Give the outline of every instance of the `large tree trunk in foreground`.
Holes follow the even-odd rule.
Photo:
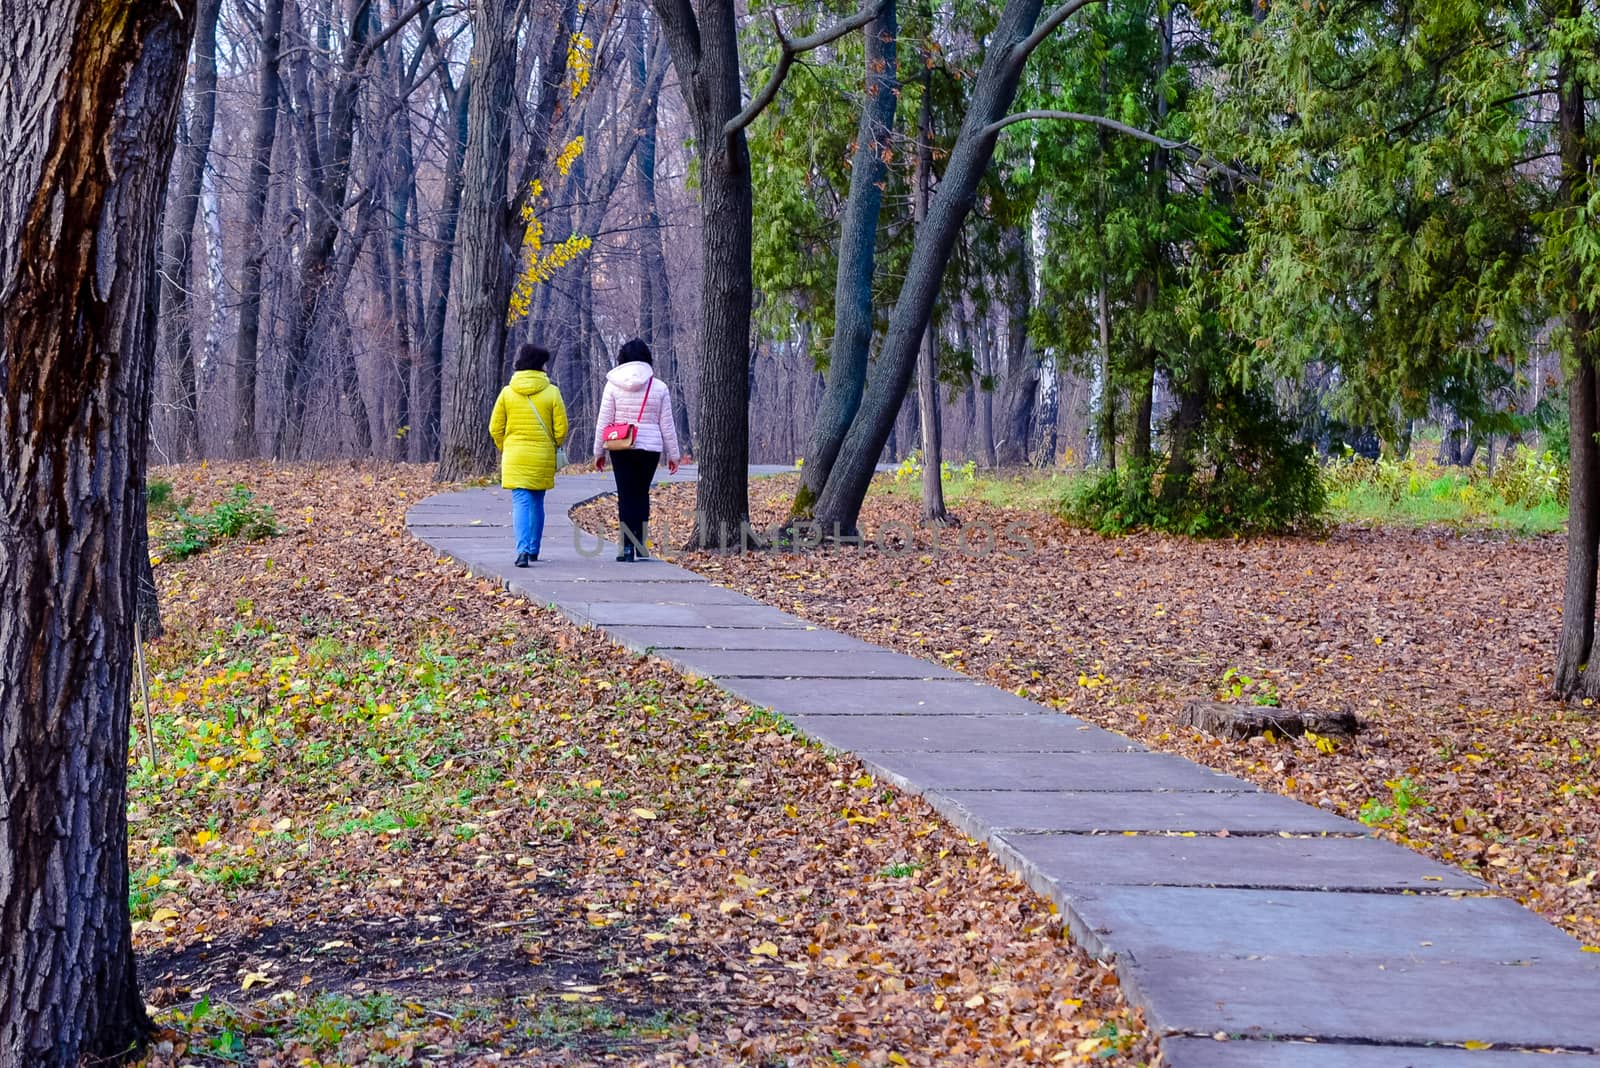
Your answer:
[[[877,231],[899,93],[896,74],[897,21],[895,3],[890,0],[865,31],[866,78],[865,93],[851,166],[851,184],[841,225],[835,292],[835,324],[825,389],[804,460],[801,485],[792,508],[797,518],[809,518],[860,404],[866,381],[868,357],[873,331],[872,285],[875,272]]]
[[[216,31],[222,0],[200,0],[196,22],[193,86],[193,112],[185,128],[176,193],[166,227],[165,263],[160,279],[160,321],[167,357],[171,360],[175,376],[173,406],[177,420],[175,443],[176,459],[192,459],[201,451],[198,430],[198,387],[193,349],[193,324],[189,309],[193,283],[193,236],[215,121],[217,88]]]
[[[0,127],[8,136],[0,179],[0,382],[0,565],[0,1065],[73,1068],[83,1059],[125,1059],[141,1045],[149,1028],[136,982],[127,899],[126,788],[136,565],[145,519],[144,484],[156,305],[154,254],[194,10],[167,0],[90,4],[83,0],[7,0],[0,8],[0,46],[9,85],[0,94]]]
[[[977,188],[991,160],[997,135],[989,126],[1004,117],[1014,97],[1028,52],[1027,41],[1039,18],[1042,0],[1009,0],[990,38],[984,65],[976,80],[968,111],[931,205],[927,221],[920,228],[882,350],[873,367],[867,393],[815,509],[815,518],[826,532],[853,535],[876,464],[893,429],[949,259],[963,225],[976,200]]]
[[[261,69],[259,74],[255,124],[251,140],[249,175],[245,195],[245,247],[241,274],[239,315],[234,374],[235,420],[232,449],[235,456],[254,456],[259,449],[256,434],[256,395],[265,239],[263,227],[267,203],[281,83],[280,64],[283,0],[264,0],[262,20]]]

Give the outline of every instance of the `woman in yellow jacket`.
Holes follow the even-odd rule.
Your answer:
[[[502,454],[502,487],[512,491],[513,523],[517,544],[516,567],[525,567],[538,559],[545,518],[544,493],[554,486],[558,448],[565,443],[569,431],[567,415],[559,389],[551,383],[545,371],[550,355],[545,349],[526,343],[520,350],[509,385],[503,388],[494,407],[489,430],[496,447]]]

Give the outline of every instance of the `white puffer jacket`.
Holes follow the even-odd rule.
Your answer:
[[[642,450],[660,452],[666,460],[677,463],[682,457],[672,413],[670,390],[665,383],[654,378],[651,364],[635,361],[621,364],[608,372],[594,435],[594,456],[598,459],[604,456],[603,431],[606,426],[619,422],[635,423],[638,427],[635,448]]]

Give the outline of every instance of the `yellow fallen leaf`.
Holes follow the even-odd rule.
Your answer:
[[[752,955],[776,958],[779,954],[779,949],[776,944],[770,941],[765,941],[751,949]]]
[[[724,914],[730,914],[740,908],[740,902],[734,899],[725,899],[718,906],[720,912]]]
[[[897,1052],[890,1052],[887,1058],[889,1063],[897,1065],[909,1065],[909,1061],[903,1056]]]
[[[631,810],[631,815],[638,819],[648,821],[652,821],[657,818],[657,814],[652,810],[644,808],[635,808]]]
[[[165,907],[156,910],[152,915],[150,922],[158,925],[181,919],[181,914],[174,909]]]
[[[644,940],[650,943],[658,942],[666,939],[670,936],[666,934],[658,932],[650,932],[643,935]]]
[[[986,1003],[982,994],[975,994],[963,1003],[965,1008],[974,1009],[980,1007]]]
[[[1493,1047],[1493,1043],[1476,1040],[1470,1040],[1463,1043],[1465,1049],[1470,1050],[1486,1050]]]
[[[270,986],[275,984],[276,980],[264,972],[250,972],[245,975],[241,983],[241,990],[248,991],[257,986]]]
[[[275,821],[272,826],[273,831],[279,833],[285,833],[292,829],[293,825],[292,819],[286,817]]]

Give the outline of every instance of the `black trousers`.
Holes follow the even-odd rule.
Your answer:
[[[631,541],[637,547],[643,547],[645,538],[645,527],[650,515],[649,490],[660,460],[659,451],[629,449],[614,451],[609,454],[617,488],[617,498],[620,529],[619,544],[626,545]]]

